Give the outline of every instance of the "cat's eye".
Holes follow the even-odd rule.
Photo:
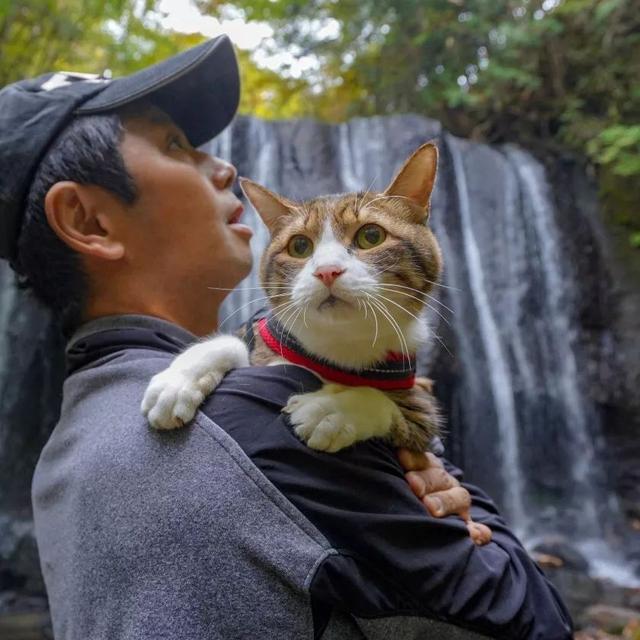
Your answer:
[[[309,238],[303,235],[294,235],[288,243],[288,252],[292,257],[301,258],[307,258],[313,253],[313,243]]]
[[[384,229],[378,225],[374,224],[367,224],[360,228],[356,234],[355,238],[357,246],[362,249],[369,249],[379,245],[386,239],[386,233]]]

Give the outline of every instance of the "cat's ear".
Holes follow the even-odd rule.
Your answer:
[[[434,142],[428,142],[417,149],[404,164],[384,193],[384,195],[405,197],[425,211],[425,216],[427,215],[430,198],[434,185],[436,177],[438,157],[438,151]]]
[[[239,178],[239,183],[243,192],[270,231],[273,230],[278,220],[293,214],[296,206],[294,203],[262,186],[246,178]]]

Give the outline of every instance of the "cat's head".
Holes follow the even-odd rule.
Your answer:
[[[389,350],[400,351],[404,349],[401,336],[411,341],[417,317],[425,305],[426,295],[432,288],[441,271],[441,254],[434,236],[427,225],[430,198],[435,180],[437,164],[437,149],[433,143],[427,143],[413,153],[383,193],[366,192],[324,196],[298,203],[280,196],[249,180],[241,179],[242,189],[271,232],[271,241],[263,256],[261,264],[261,281],[273,309],[283,325],[309,349],[317,353],[323,350],[324,339],[331,344],[350,342],[358,353],[368,344],[367,354],[375,358]],[[354,361],[360,362],[363,355],[359,353]]]

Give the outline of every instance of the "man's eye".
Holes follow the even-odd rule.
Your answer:
[[[170,149],[177,148],[181,150],[186,150],[187,148],[186,146],[180,138],[176,136],[170,136],[168,140],[168,146]]]

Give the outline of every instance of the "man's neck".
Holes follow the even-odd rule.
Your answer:
[[[222,301],[215,300],[206,304],[202,298],[197,306],[187,304],[185,300],[171,302],[160,299],[136,299],[132,297],[127,299],[107,300],[103,298],[90,299],[83,318],[88,321],[107,316],[134,314],[152,316],[172,323],[182,327],[199,338],[217,332],[219,307]]]

